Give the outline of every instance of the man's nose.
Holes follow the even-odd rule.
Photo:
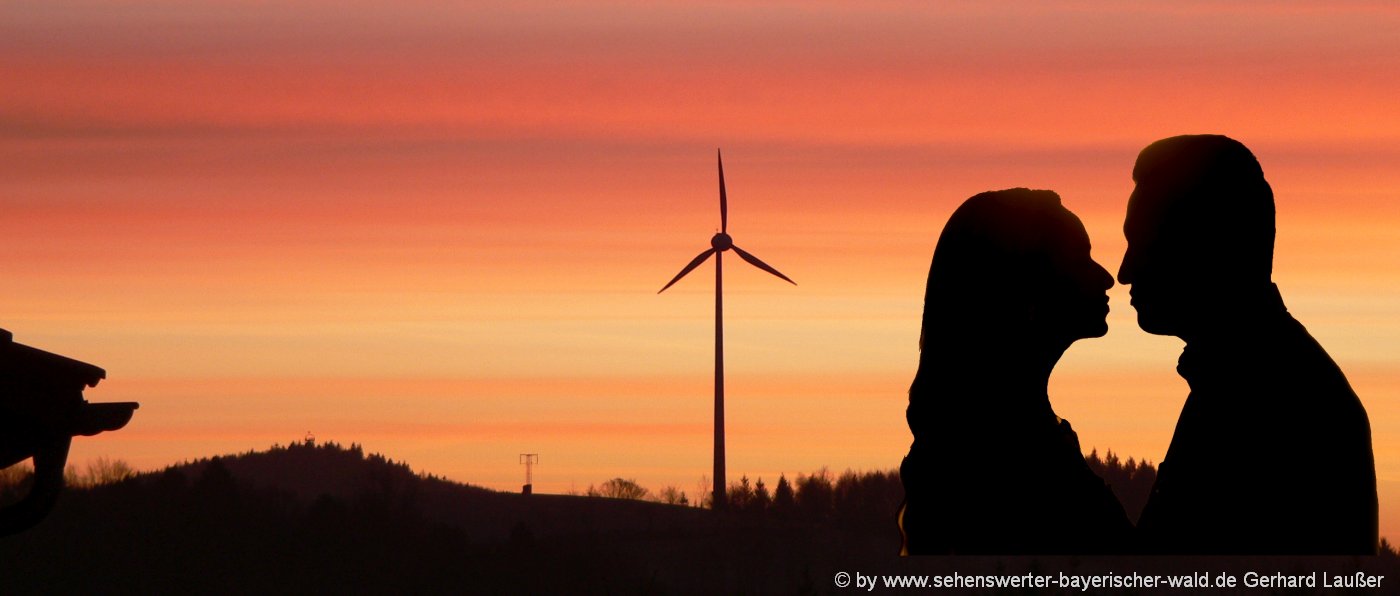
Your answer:
[[[1118,283],[1125,285],[1129,285],[1133,283],[1133,270],[1135,258],[1134,252],[1131,247],[1126,252],[1118,270],[1117,279]]]

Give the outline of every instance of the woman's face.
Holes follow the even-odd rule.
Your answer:
[[[1066,209],[1059,227],[1060,232],[1050,245],[1046,275],[1031,309],[1032,322],[1056,338],[1071,341],[1083,338],[1103,336],[1107,331],[1106,317],[1109,310],[1107,291],[1113,284],[1113,279],[1109,272],[1091,258],[1089,238],[1080,220]]]

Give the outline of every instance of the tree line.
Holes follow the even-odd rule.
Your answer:
[[[790,481],[784,473],[771,485],[761,477],[751,480],[746,474],[728,484],[726,509],[742,514],[811,520],[829,520],[845,523],[890,523],[903,499],[903,490],[897,469],[868,471],[847,470],[836,476],[824,467],[809,474],[800,474]],[[1095,448],[1085,459],[1090,468],[1111,487],[1132,520],[1136,521],[1156,479],[1156,468],[1151,462],[1130,457],[1125,461],[1109,449],[1102,457]],[[655,491],[643,487],[633,478],[616,477],[580,492],[569,493],[581,496],[653,501],[673,505],[713,508],[709,478],[702,477],[695,492],[690,494],[674,485],[666,485]]]

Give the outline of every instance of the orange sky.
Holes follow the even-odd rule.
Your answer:
[[[1124,246],[1119,228],[1135,154],[1150,141],[1179,133],[1220,132],[1242,140],[1258,154],[1279,201],[1276,277],[1291,308],[1345,369],[1371,415],[1381,488],[1383,536],[1400,537],[1400,272],[1400,197],[1399,11],[1384,3],[1142,7],[1103,2],[1016,5],[794,2],[614,3],[474,2],[470,8],[427,3],[59,1],[8,9],[0,25],[0,321],[20,341],[103,365],[110,376],[89,398],[143,402],[125,431],[75,443],[74,458],[121,457],[143,468],[300,438],[305,433],[366,447],[455,479],[511,490],[523,480],[516,453],[541,452],[537,489],[557,493],[622,475],[692,491],[710,468],[711,268],[703,268],[661,296],[654,295],[717,228],[713,148],[724,147],[735,240],[799,282],[795,288],[749,267],[727,267],[729,470],[736,476],[896,466],[910,439],[902,413],[915,362],[923,279],[939,228],[960,200],[983,190],[1020,186],[1056,189],[1087,224],[1098,261],[1115,271]],[[1122,288],[1113,289],[1109,336],[1074,345],[1052,379],[1052,401],[1089,445],[1160,461],[1187,387],[1173,372],[1181,342],[1138,331]]]

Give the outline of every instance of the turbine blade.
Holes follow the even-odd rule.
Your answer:
[[[797,284],[789,278],[751,254],[736,246],[731,248],[743,259],[749,263],[778,277],[795,285]]]
[[[663,292],[677,282],[684,276],[704,262],[709,256],[716,252],[715,249],[711,248],[701,253],[687,265],[671,280],[662,288],[657,293]]]
[[[721,232],[727,232],[727,197],[722,164],[722,155],[717,148],[717,155],[719,176],[720,196]]]

